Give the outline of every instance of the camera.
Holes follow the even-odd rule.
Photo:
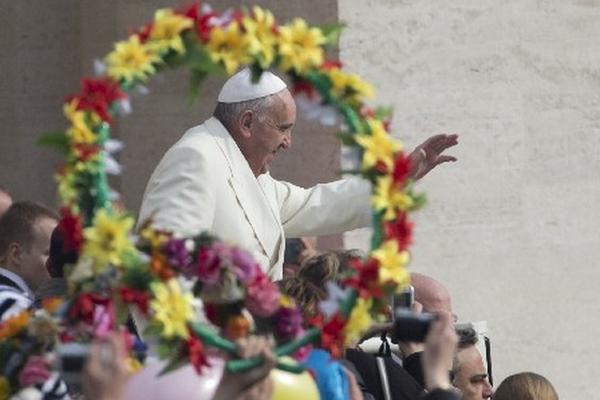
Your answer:
[[[57,348],[57,354],[60,365],[61,377],[65,382],[69,388],[81,389],[82,372],[86,363],[89,353],[89,346],[81,343],[72,342],[70,343],[64,343]]]
[[[437,315],[429,313],[414,313],[407,309],[399,307],[394,309],[394,322],[392,334],[392,342],[395,343],[402,341],[417,342],[424,342],[432,322],[437,319]]]

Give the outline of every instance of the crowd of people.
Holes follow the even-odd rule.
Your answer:
[[[252,82],[249,70],[243,70],[228,80],[220,94],[214,116],[188,132],[166,153],[148,183],[138,220],[139,227],[150,219],[158,227],[187,237],[206,230],[247,249],[285,293],[296,302],[307,320],[317,312],[321,301],[325,299],[327,282],[340,281],[351,260],[364,256],[355,251],[318,252],[311,237],[367,226],[371,221],[370,186],[359,178],[346,179],[305,189],[272,178],[268,172],[270,164],[277,153],[290,147],[296,112],[294,100],[284,82],[266,71],[258,82]],[[556,392],[545,378],[530,372],[509,376],[494,390],[490,384],[486,367],[476,346],[477,336],[472,330],[455,330],[456,318],[447,289],[432,277],[413,273],[414,301],[410,306],[413,313],[427,313],[436,315],[422,343],[399,341],[393,335],[393,322],[374,325],[362,342],[344,350],[341,360],[352,399],[514,399],[558,400]],[[7,189],[0,190],[0,322],[26,308],[35,308],[47,297],[66,295],[68,288],[62,267],[74,261],[65,253],[57,230],[58,214],[49,208],[29,201],[13,202]],[[108,337],[93,345],[89,354],[82,387],[86,399],[134,399],[146,388],[145,398],[158,396],[160,386],[191,394],[185,398],[205,398],[205,392],[193,391],[200,379],[190,369],[183,368],[159,378],[147,370],[128,378],[118,338]],[[218,380],[213,399],[269,399],[274,391],[270,375],[275,363],[269,337],[251,337],[238,343],[238,355],[244,359],[261,353],[266,361],[259,367],[242,374],[225,373]],[[457,160],[442,153],[457,142],[457,135],[437,135],[427,140],[408,155],[411,162],[410,178],[419,180],[439,164]],[[384,344],[389,340],[398,344],[372,354],[365,349],[372,336]]]

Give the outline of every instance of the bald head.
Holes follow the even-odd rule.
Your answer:
[[[0,188],[0,216],[6,212],[11,205],[12,203],[12,198],[8,191],[1,187]]]
[[[445,312],[452,313],[452,307],[450,294],[446,288],[440,282],[429,276],[418,273],[411,273],[411,283],[415,290],[415,301],[416,301],[422,304],[424,312],[432,312],[430,313]]]

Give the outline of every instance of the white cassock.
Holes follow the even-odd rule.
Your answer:
[[[222,240],[240,246],[251,253],[273,280],[281,279],[285,237],[317,236],[331,234],[368,226],[371,220],[370,197],[370,184],[361,178],[353,177],[305,189],[289,183],[275,180],[268,173],[255,177],[239,148],[221,122],[213,117],[204,123],[189,130],[164,156],[152,175],[146,188],[138,220],[138,228],[150,218],[154,227],[171,231],[185,237],[190,237],[207,230]]]

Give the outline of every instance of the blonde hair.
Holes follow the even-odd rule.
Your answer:
[[[531,372],[524,372],[512,375],[503,380],[496,390],[492,398],[494,400],[558,400],[558,395],[551,383],[544,377],[538,374]]]

